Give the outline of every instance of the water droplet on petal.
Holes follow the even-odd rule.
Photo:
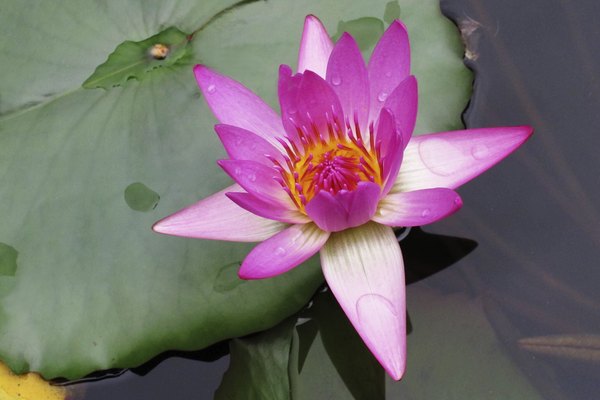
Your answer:
[[[475,159],[480,160],[485,158],[488,157],[489,153],[489,148],[484,144],[477,144],[472,147],[471,152],[472,155]]]
[[[462,204],[462,200],[461,198],[457,196],[454,201],[454,202],[456,205],[460,205]]]
[[[293,108],[289,108],[288,111],[287,111],[289,115],[293,115],[297,113],[297,109]]]
[[[331,81],[331,83],[335,86],[339,86],[342,82],[342,81],[341,77],[336,75],[337,76],[332,76]]]
[[[278,247],[275,251],[275,255],[280,256],[281,256],[285,255],[286,251],[283,247]]]
[[[214,84],[212,84],[208,86],[207,91],[207,92],[212,94],[213,93],[216,91],[216,88]]]
[[[252,173],[248,175],[248,179],[252,182],[255,182],[256,180],[256,175],[253,173]]]
[[[429,216],[431,212],[431,210],[427,208],[428,209],[424,209],[421,214],[422,217],[425,218]]]
[[[380,102],[384,102],[387,98],[388,97],[388,93],[382,91],[382,92],[379,93],[378,97],[377,97]]]
[[[448,176],[457,173],[469,165],[469,158],[463,156],[462,150],[447,140],[442,138],[432,138],[421,142],[418,149],[419,155],[424,165],[434,174],[442,176]]]
[[[240,175],[242,172],[242,171],[240,167],[236,167],[234,170],[234,174],[236,175]]]
[[[387,71],[386,73],[385,71],[385,75],[388,79],[389,78],[392,76],[392,72],[391,71]]]

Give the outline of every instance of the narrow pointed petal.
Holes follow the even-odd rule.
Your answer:
[[[373,221],[390,226],[420,226],[435,222],[450,215],[458,210],[462,205],[462,201],[459,195],[451,189],[443,188],[435,188],[390,194],[379,202],[377,213],[373,217]]]
[[[401,165],[403,157],[404,144],[402,135],[399,131],[393,114],[386,108],[381,110],[376,130],[376,142],[380,149],[380,154],[383,171],[383,177],[384,187],[381,196],[385,196],[391,189],[395,181]]]
[[[400,379],[404,373],[406,361],[406,331],[405,288],[403,263],[399,245],[391,228],[371,222],[360,227],[332,234],[321,251],[321,260],[323,272],[330,288],[344,311],[367,346],[391,377],[396,380]]]
[[[216,72],[203,65],[195,65],[194,71],[197,82],[206,100],[214,115],[221,123],[236,126],[253,132],[272,143],[276,143],[274,138],[283,134],[283,127],[280,119],[276,112],[259,97],[240,83]]]
[[[318,141],[320,134],[327,136],[327,123],[332,120],[334,114],[342,125],[344,114],[338,97],[330,85],[323,78],[308,69],[304,74],[297,74],[290,77],[291,71],[288,66],[280,66],[279,97],[283,122],[289,137],[297,137],[296,129],[300,128],[304,130],[305,134],[312,137]]]
[[[259,217],[243,209],[226,197],[227,192],[243,190],[239,185],[233,185],[171,215],[157,222],[152,229],[156,232],[170,235],[194,238],[242,242],[258,242],[269,238],[284,229],[286,225],[279,222]]]
[[[394,89],[410,74],[410,48],[408,36],[406,28],[401,21],[394,21],[386,31],[379,41],[374,49],[368,65],[368,70],[371,93],[371,119],[376,119],[383,105],[383,101],[376,101],[380,98],[384,99],[391,94]]]
[[[388,109],[393,113],[396,123],[398,131],[402,133],[404,145],[408,144],[413,133],[416,122],[418,106],[418,90],[416,78],[411,75],[402,81],[385,100],[383,107]]]
[[[454,189],[477,176],[491,167],[510,154],[530,137],[532,133],[532,128],[528,126],[518,126],[514,127],[484,128],[463,130],[424,135],[413,137],[405,150],[403,163],[393,188],[391,192],[408,191],[436,187],[444,187]]]
[[[303,73],[306,70],[310,70],[324,78],[326,73],[327,65],[328,60],[333,48],[333,44],[326,30],[320,20],[316,17],[312,15],[308,15],[305,19],[303,32],[299,49],[298,66],[297,72]]]
[[[232,125],[218,124],[215,129],[229,157],[235,160],[248,160],[258,162],[272,168],[273,162],[267,156],[271,157],[283,163],[280,150],[264,139],[249,131]]]
[[[330,234],[321,230],[314,224],[309,223],[300,225],[293,225],[267,240],[256,246],[248,255],[244,261],[238,273],[239,277],[243,279],[259,279],[272,277],[283,273],[297,266],[318,252],[323,246],[327,240]]]
[[[247,192],[266,202],[273,203],[292,209],[294,208],[292,201],[279,183],[274,179],[278,176],[278,172],[274,169],[266,166],[257,162],[245,160],[219,160],[218,163],[231,178],[237,183]]]
[[[357,120],[362,132],[366,132],[368,127],[369,107],[369,98],[370,94],[368,76],[367,70],[361,53],[354,39],[349,34],[344,33],[336,44],[331,54],[327,68],[327,81],[331,86],[339,98],[344,113],[353,125],[355,117]]]
[[[334,195],[327,191],[321,190],[306,206],[306,211],[308,215],[321,229],[331,232],[335,232],[361,225],[369,221],[376,211],[381,189],[377,184],[369,182],[360,182],[355,190],[351,191],[341,191]]]
[[[239,206],[261,217],[267,218],[286,223],[299,224],[310,222],[310,219],[296,209],[291,209],[272,202],[270,203],[263,201],[248,193],[238,192],[227,193],[227,197],[228,197]]]
[[[287,65],[282,64],[279,69],[278,88],[278,95],[280,106],[282,123],[288,138],[299,144],[300,139],[297,133],[297,128],[298,124],[295,122],[297,115],[297,108],[295,104],[301,80],[303,75],[299,73],[294,75],[292,73],[292,69]]]

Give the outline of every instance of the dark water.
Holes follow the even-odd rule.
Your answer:
[[[600,399],[600,51],[600,1],[520,0],[449,0],[442,2],[444,11],[462,26],[469,44],[469,65],[476,71],[476,89],[464,119],[468,127],[531,124],[537,132],[526,145],[503,163],[460,189],[466,207],[453,217],[426,228],[430,233],[477,240],[477,248],[465,241],[446,242],[453,266],[436,273],[407,272],[415,280],[431,275],[415,284],[449,293],[461,293],[481,303],[499,345],[525,378],[546,399]],[[221,347],[208,356],[204,353],[193,354],[196,359],[173,357],[135,372],[129,371],[117,378],[70,387],[85,391],[81,398],[88,400],[113,399],[210,399],[229,363]],[[440,266],[433,259],[429,264],[433,272]],[[483,364],[477,367],[485,370],[489,365]]]

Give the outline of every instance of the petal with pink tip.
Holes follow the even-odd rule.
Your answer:
[[[197,82],[206,100],[214,115],[221,123],[236,126],[253,132],[272,143],[276,143],[274,138],[283,134],[283,127],[280,119],[276,112],[259,97],[240,83],[216,72],[203,65],[195,65],[194,71]]]
[[[390,190],[394,183],[402,162],[404,145],[403,138],[399,132],[394,116],[387,108],[381,110],[376,130],[376,146],[379,150],[380,157],[382,168],[382,174],[384,185],[382,196],[385,196]]]
[[[327,68],[327,81],[331,86],[339,98],[344,113],[353,125],[356,117],[362,132],[367,132],[369,112],[369,84],[367,70],[361,53],[354,39],[348,33],[344,33],[336,44],[331,54]]]
[[[378,101],[379,98],[385,99],[410,73],[410,48],[408,36],[406,28],[401,21],[394,21],[389,27],[379,41],[374,49],[368,65],[368,69],[371,95],[370,114],[372,120],[376,119],[383,105],[383,101]]]
[[[402,134],[404,145],[408,144],[413,132],[416,123],[418,104],[418,91],[416,78],[411,75],[401,82],[385,100],[383,107],[389,109],[393,113],[398,129]]]
[[[227,192],[243,190],[239,185],[233,185],[171,215],[155,223],[152,229],[156,232],[170,235],[194,238],[242,242],[258,242],[269,238],[284,229],[286,225],[279,222],[259,217],[245,210],[226,197]]]
[[[282,65],[280,71],[278,90],[283,123],[289,137],[298,137],[297,129],[303,129],[304,135],[318,141],[320,135],[328,138],[328,122],[335,120],[343,127],[344,116],[340,101],[331,86],[323,78],[308,69],[304,74],[297,74],[292,76],[289,67]]]
[[[289,209],[295,209],[291,200],[280,184],[276,179],[279,174],[276,170],[257,162],[246,160],[219,160],[218,163],[230,177],[246,191],[251,194],[266,202],[276,204]]]
[[[308,203],[305,208],[308,215],[321,229],[330,232],[335,232],[361,225],[369,221],[374,214],[376,210],[381,191],[380,187],[376,183],[368,182],[359,182],[358,187],[354,190],[350,191],[342,190],[334,195],[326,190],[319,191]]]
[[[406,332],[405,287],[402,257],[398,243],[391,228],[371,222],[359,227],[332,234],[321,251],[321,260],[323,272],[330,288],[344,311],[367,346],[391,377],[396,380],[400,379],[404,373],[406,360]]]
[[[298,72],[302,73],[306,70],[311,70],[324,78],[326,73],[327,65],[329,58],[333,48],[333,44],[326,30],[320,20],[316,17],[312,15],[308,15],[305,19],[303,32],[299,49],[298,64]]]
[[[379,223],[390,226],[422,226],[436,221],[446,217],[457,211],[462,205],[462,200],[454,190],[445,188],[434,188],[432,189],[425,189],[408,192],[402,192],[391,194],[382,199],[379,203],[377,211],[372,219]]]
[[[393,188],[391,192],[410,191],[427,188],[440,187],[455,188],[474,178],[494,165],[511,153],[528,139],[532,133],[532,128],[528,126],[517,126],[515,127],[481,128],[430,134],[413,137],[405,150],[403,163]]]
[[[252,132],[232,125],[218,124],[215,129],[228,155],[231,159],[242,160],[248,160],[255,161],[270,167],[273,167],[273,161],[268,158],[273,158],[281,163],[284,162],[280,151],[274,146],[262,138]]]
[[[276,203],[270,203],[263,201],[249,193],[239,192],[226,193],[228,197],[239,206],[261,217],[267,218],[286,223],[299,224],[310,222],[310,219],[296,209],[292,209],[280,205]]]
[[[293,225],[267,240],[256,246],[248,255],[243,262],[238,274],[241,279],[259,279],[272,277],[283,273],[297,266],[319,251],[323,246],[327,240],[330,234],[320,230],[315,224],[310,223],[299,225]]]

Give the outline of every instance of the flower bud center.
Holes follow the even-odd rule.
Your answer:
[[[371,126],[368,143],[364,142],[359,128],[356,123],[352,128],[347,121],[345,130],[338,128],[340,124],[331,124],[328,128],[329,135],[310,135],[299,129],[300,141],[281,142],[287,153],[284,166],[274,160],[275,168],[281,173],[281,179],[277,178],[283,188],[294,202],[300,211],[304,212],[305,205],[318,193],[322,190],[327,191],[334,195],[343,191],[352,191],[356,189],[361,181],[378,183],[382,187],[382,168],[379,155],[375,145],[373,129]]]

